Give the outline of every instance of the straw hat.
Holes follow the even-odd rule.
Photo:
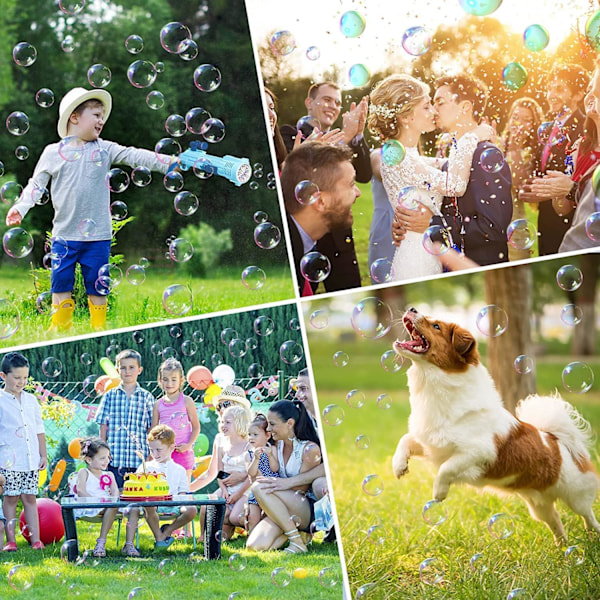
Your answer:
[[[106,122],[110,114],[112,106],[112,98],[109,92],[100,89],[90,90],[80,87],[72,89],[66,93],[60,103],[59,110],[59,118],[57,128],[59,136],[61,139],[67,136],[67,126],[71,115],[74,109],[84,102],[91,99],[95,99],[101,102],[104,107],[104,122]]]
[[[251,404],[246,397],[245,392],[240,386],[231,385],[224,388],[221,392],[213,398],[213,405],[216,407],[221,401],[229,401],[235,404],[238,404],[247,409],[251,409]]]

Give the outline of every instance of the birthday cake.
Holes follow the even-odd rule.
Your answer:
[[[130,473],[125,476],[125,481],[121,495],[121,499],[135,501],[166,500],[171,500],[173,496],[169,494],[169,486],[165,474],[160,472],[153,472],[149,473]]]

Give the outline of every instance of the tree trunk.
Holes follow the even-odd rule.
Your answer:
[[[531,318],[532,304],[531,295],[532,277],[529,265],[518,266],[485,271],[485,287],[486,301],[491,305],[496,305],[504,310],[508,316],[508,325],[504,333],[496,337],[489,337],[488,367],[504,402],[505,407],[513,413],[518,401],[536,390],[535,369],[525,374],[517,372],[514,364],[517,357],[525,354],[533,359],[533,348],[531,338]]]
[[[593,356],[595,353],[595,330],[596,326],[595,309],[594,303],[595,299],[598,275],[599,258],[598,254],[587,254],[581,256],[579,266],[583,275],[583,281],[581,286],[577,291],[575,297],[575,304],[582,309],[582,319],[580,323],[576,325],[573,332],[572,351],[574,355]]]

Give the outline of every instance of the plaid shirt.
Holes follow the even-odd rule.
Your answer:
[[[108,391],[102,399],[94,420],[100,425],[107,424],[107,442],[110,448],[112,457],[111,464],[115,467],[122,467],[137,468],[141,463],[141,458],[135,453],[140,450],[143,456],[147,458],[149,450],[146,439],[147,433],[151,425],[153,408],[155,400],[154,396],[138,384],[132,395],[128,397],[122,386]]]

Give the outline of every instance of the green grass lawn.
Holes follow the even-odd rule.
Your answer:
[[[10,554],[3,552],[0,564],[0,599],[12,599],[61,600],[65,598],[123,600],[165,600],[173,598],[201,598],[243,600],[279,598],[338,600],[342,598],[342,575],[336,544],[313,543],[308,554],[300,556],[279,552],[256,553],[245,550],[245,538],[239,538],[222,544],[222,559],[214,561],[205,561],[202,557],[202,544],[194,553],[191,541],[176,541],[169,549],[154,553],[152,535],[146,525],[142,525],[140,537],[141,558],[124,558],[116,547],[116,529],[109,534],[106,559],[87,559],[83,564],[67,563],[61,559],[61,543],[51,545],[41,552],[31,550],[19,535],[19,552]],[[79,523],[80,555],[87,549],[92,549],[99,530],[99,524]],[[8,583],[8,574],[16,564],[25,565],[19,569],[33,585],[25,591],[14,590]],[[298,567],[306,570],[306,578],[296,578],[293,574]],[[271,573],[280,568],[273,578]],[[285,587],[281,581],[290,581]],[[135,588],[142,588],[133,595]]]
[[[353,599],[361,591],[361,597],[372,599],[411,598],[506,599],[511,591],[524,587],[522,599],[600,598],[600,541],[597,535],[586,535],[581,519],[560,504],[559,509],[571,544],[578,547],[575,553],[584,553],[583,563],[579,565],[565,558],[565,548],[557,548],[548,527],[531,519],[523,502],[514,496],[501,497],[469,487],[452,487],[444,506],[449,518],[436,528],[422,518],[423,507],[431,498],[435,471],[427,462],[414,459],[405,478],[397,481],[391,471],[391,459],[399,438],[406,432],[409,409],[405,370],[392,374],[383,370],[378,360],[390,343],[367,340],[332,342],[309,332],[311,356],[321,410],[334,403],[344,410],[343,422],[337,426],[323,425],[336,506]],[[595,386],[585,395],[568,394],[562,387],[560,357],[536,358],[538,392],[548,393],[558,388],[564,398],[576,406],[596,431],[600,431],[600,393]],[[497,539],[488,530],[488,520],[497,513],[505,513],[512,521],[507,539]],[[370,475],[377,475],[384,491],[372,497],[363,490],[363,480]],[[351,408],[346,402],[346,393],[356,388],[366,396],[362,409]],[[331,356],[341,349],[351,357],[347,367],[335,367]],[[420,577],[419,567],[427,558],[433,558],[430,576]],[[597,379],[600,374],[600,359],[585,359],[594,370]],[[596,441],[593,462],[600,465],[600,444]],[[386,393],[391,403],[389,408],[377,398]],[[470,562],[475,554],[484,555],[474,562],[482,567],[472,568]],[[442,580],[438,584],[425,583],[436,576]],[[596,515],[600,515],[600,501],[595,504]],[[564,355],[564,365],[574,359]]]
[[[116,299],[108,314],[107,328],[118,328],[191,316],[285,300],[295,296],[289,266],[266,267],[266,283],[261,289],[249,290],[242,284],[241,277],[242,268],[223,268],[212,272],[209,276],[201,278],[149,270],[145,281],[141,286],[133,286],[124,278],[115,291]],[[0,298],[9,298],[20,312],[20,324],[16,334],[0,341],[0,348],[35,342],[51,337],[46,331],[51,319],[47,314],[40,314],[35,307],[35,293],[32,277],[26,269],[6,267],[0,269]],[[176,283],[192,287],[193,305],[189,312],[180,316],[168,313],[162,303],[163,292],[169,286]],[[67,335],[82,335],[90,332],[88,307],[77,307],[73,327]],[[0,313],[0,318],[5,319],[14,316]]]

